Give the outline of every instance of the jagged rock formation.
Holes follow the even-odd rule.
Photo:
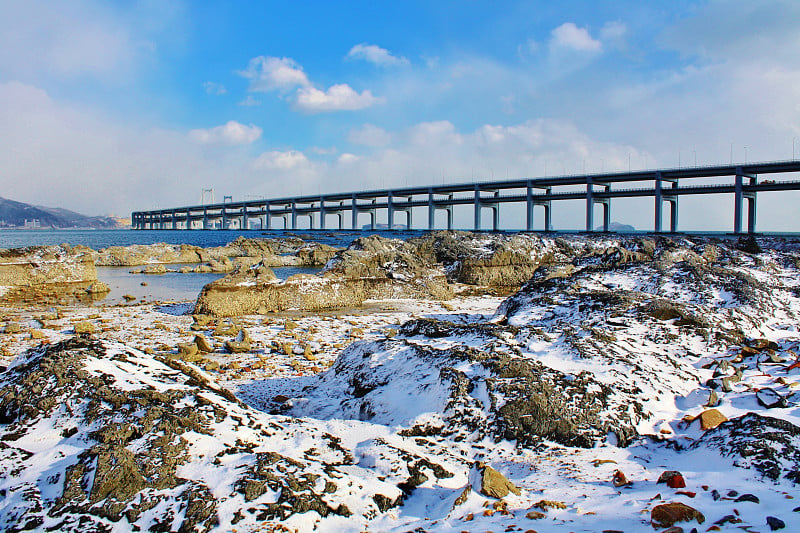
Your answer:
[[[67,245],[45,246],[11,249],[0,249],[0,294],[10,300],[51,301],[66,295],[76,295],[82,297],[91,298],[91,293],[107,292],[107,287],[103,291],[103,285],[97,282],[97,274],[90,249],[82,246],[71,247]],[[93,290],[86,291],[94,285]]]
[[[232,272],[236,263],[251,264],[258,261],[262,261],[269,266],[323,266],[339,249],[327,245],[316,243],[307,243],[297,238],[261,239],[249,239],[241,236],[225,246],[205,248],[187,244],[175,245],[163,243],[109,247],[96,253],[95,261],[98,266],[138,266],[152,264],[209,263],[209,271],[218,272]]]
[[[417,417],[427,418],[426,426],[415,429],[458,440],[491,436],[531,447],[544,439],[571,446],[591,447],[613,435],[615,444],[626,445],[648,428],[661,397],[685,395],[701,382],[696,349],[701,345],[711,353],[745,342],[745,332],[777,316],[797,317],[792,294],[796,285],[775,273],[788,266],[796,274],[796,256],[789,254],[755,257],[732,246],[705,240],[630,239],[596,242],[577,240],[561,242],[551,258],[572,258],[570,262],[541,267],[518,293],[504,301],[490,322],[458,324],[429,318],[406,323],[395,338],[352,344],[318,383],[291,402],[293,414],[368,420],[383,424],[417,426]]]
[[[296,275],[278,283],[273,274],[263,271],[270,263],[264,260],[250,268],[241,268],[230,275],[206,285],[198,298],[195,312],[220,316],[232,316],[290,309],[317,310],[358,306],[368,299],[408,298],[447,299],[453,296],[443,271],[416,256],[415,248],[402,241],[373,236],[356,239],[347,250],[339,251],[327,264],[319,275]],[[327,254],[329,250],[322,249],[320,253]],[[313,257],[314,249],[308,252]]]
[[[263,414],[245,406],[196,367],[174,360],[156,360],[121,345],[79,337],[35,350],[17,359],[0,380],[0,530],[11,531],[37,528],[64,531],[153,530],[204,531],[284,524],[306,530],[323,520],[349,519],[353,525],[399,504],[419,484],[428,479],[421,469],[432,469],[438,477],[453,477],[453,473],[428,459],[383,440],[373,444],[382,448],[364,452],[407,467],[384,473],[382,465],[372,470],[357,466],[358,460],[342,446],[340,437],[314,427],[314,423]],[[358,484],[350,482],[353,469],[360,471]]]

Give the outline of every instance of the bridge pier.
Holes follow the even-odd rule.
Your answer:
[[[393,195],[392,191],[387,191],[387,220],[388,228],[389,232],[394,230],[394,213],[395,209],[394,208]]]
[[[756,195],[755,191],[744,192],[743,187],[743,180],[746,176],[749,180],[749,185],[755,185],[757,182],[757,176],[753,174],[746,174],[742,171],[742,167],[737,167],[735,179],[734,216],[734,233],[738,234],[742,233],[743,204],[745,199],[748,201],[747,210],[747,233],[755,233],[756,221]]]
[[[676,233],[678,226],[678,195],[677,191],[678,183],[676,178],[664,178],[662,172],[656,171],[654,200],[655,198],[655,220],[654,231],[660,234],[663,230],[663,206],[664,202],[670,203],[670,233]],[[671,183],[670,187],[666,189],[662,186],[664,182]]]

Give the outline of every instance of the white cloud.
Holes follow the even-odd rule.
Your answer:
[[[250,144],[260,138],[263,130],[259,127],[252,124],[248,126],[232,120],[223,125],[208,129],[194,129],[189,132],[189,137],[194,141],[201,144],[216,145],[233,145]]]
[[[391,141],[392,137],[387,131],[372,124],[365,124],[359,128],[350,131],[348,135],[348,141],[354,144],[376,147],[388,145]]]
[[[379,66],[385,67],[390,66],[401,66],[409,64],[409,60],[404,57],[394,55],[389,51],[376,45],[362,43],[352,47],[346,57],[350,59],[361,59]]]
[[[296,92],[295,108],[308,113],[316,113],[349,110],[359,110],[383,102],[382,98],[376,97],[368,90],[358,93],[346,84],[338,84],[330,87],[326,92],[312,87],[303,87]]]
[[[600,41],[593,39],[586,28],[580,28],[570,21],[554,29],[551,34],[551,46],[559,48],[588,52],[595,52],[602,50],[602,44]]]
[[[261,105],[261,101],[255,98],[251,95],[247,95],[244,99],[239,102],[238,105],[246,107],[252,107]]]
[[[204,89],[207,94],[212,95],[222,95],[227,93],[227,90],[225,86],[214,82],[207,81],[202,84]]]
[[[297,87],[309,87],[310,83],[307,76],[300,65],[290,58],[283,58],[259,56],[250,60],[248,67],[238,73],[250,81],[249,90],[255,92],[264,92],[276,90],[291,90]]]
[[[287,151],[271,151],[262,153],[253,163],[253,168],[261,170],[290,170],[295,168],[308,166],[310,162],[302,152],[293,150]]]
[[[343,164],[350,164],[355,162],[359,160],[359,157],[353,154],[349,153],[343,153],[337,159],[338,163]]]

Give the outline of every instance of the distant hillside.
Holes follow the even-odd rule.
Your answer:
[[[117,221],[110,217],[90,217],[64,209],[30,205],[0,197],[0,227],[26,227],[26,220],[29,227],[54,228],[113,228],[118,227]]]

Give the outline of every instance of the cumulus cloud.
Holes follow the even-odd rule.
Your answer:
[[[381,98],[376,97],[368,90],[358,93],[346,84],[335,84],[325,91],[312,87],[303,87],[297,91],[295,106],[298,110],[309,113],[317,113],[348,110],[360,110],[385,101]]]
[[[350,131],[348,135],[348,141],[354,144],[376,147],[388,145],[391,141],[391,134],[383,129],[371,124],[365,124],[359,128]]]
[[[207,81],[202,84],[204,89],[207,94],[212,95],[222,95],[227,93],[227,89],[224,85],[213,82]]]
[[[409,60],[405,57],[393,55],[390,51],[379,46],[365,43],[354,45],[345,57],[349,59],[358,59],[366,61],[382,67],[409,65]]]
[[[267,170],[289,170],[301,167],[305,167],[309,166],[309,160],[302,152],[293,150],[287,151],[273,151],[265,152],[258,156],[253,163],[254,169]]]
[[[257,140],[261,137],[263,129],[252,124],[246,125],[232,120],[223,125],[207,129],[194,129],[189,132],[189,137],[194,141],[201,144],[214,145],[235,145],[250,144]]]
[[[551,46],[555,48],[566,49],[587,52],[596,52],[602,50],[602,42],[591,37],[587,28],[579,28],[574,22],[567,22],[554,29],[551,34]]]
[[[250,81],[249,90],[255,92],[265,92],[277,90],[287,91],[300,87],[311,86],[308,78],[300,65],[290,58],[283,58],[259,56],[250,60],[248,67],[238,73]]]

